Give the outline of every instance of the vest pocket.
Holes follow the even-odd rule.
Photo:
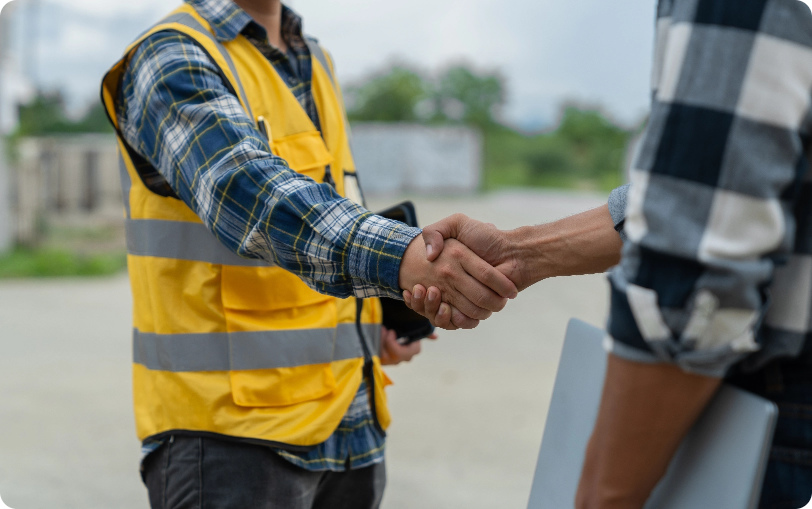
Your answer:
[[[272,140],[272,147],[273,153],[284,159],[293,170],[308,176],[319,182],[323,181],[324,168],[332,162],[332,157],[318,131],[308,131]]]
[[[334,354],[338,316],[335,299],[313,291],[294,275],[277,267],[246,267],[224,266],[222,276],[223,307],[229,334],[229,373],[233,400],[237,405],[249,407],[278,407],[318,399],[335,391],[336,381],[330,365]]]
[[[335,390],[336,381],[329,363],[316,365],[301,366],[293,368],[284,368],[242,371],[230,371],[233,400],[237,405],[247,407],[273,407],[284,406],[314,400],[330,394]]]

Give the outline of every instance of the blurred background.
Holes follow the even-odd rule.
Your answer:
[[[146,496],[137,474],[138,450],[130,411],[129,359],[130,297],[126,276],[121,197],[113,135],[97,97],[101,76],[138,34],[175,6],[162,0],[14,0],[0,14],[0,339],[0,496],[11,507],[146,507]],[[304,17],[305,32],[316,36],[334,57],[353,129],[353,150],[371,210],[408,198],[414,200],[423,224],[460,211],[506,228],[552,220],[604,203],[610,190],[625,180],[625,170],[646,117],[655,2],[582,0],[446,0],[395,2],[293,0],[286,3]],[[564,328],[573,315],[601,326],[606,310],[606,286],[601,275],[542,282],[526,292],[505,311],[471,332],[445,333],[411,364],[389,370],[397,384],[390,392],[396,421],[390,436],[388,509],[415,507],[525,507]]]

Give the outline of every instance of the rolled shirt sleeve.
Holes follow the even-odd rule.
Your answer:
[[[376,216],[361,206],[338,195],[329,184],[321,184],[292,170],[285,161],[271,153],[268,143],[242,108],[237,97],[227,89],[214,65],[203,51],[185,36],[173,33],[157,33],[143,42],[133,56],[123,82],[118,114],[124,139],[156,168],[172,189],[201,219],[226,247],[243,257],[267,260],[294,273],[310,286],[320,292],[340,297],[399,296],[398,276],[401,259],[407,246],[421,230]]]
[[[610,194],[608,200],[608,207],[615,229],[624,241],[628,240],[623,227],[625,223],[625,215],[628,191],[629,191],[630,184],[625,184],[613,190]]]
[[[801,2],[776,1],[742,3],[737,0],[698,2],[679,0],[659,3],[651,113],[639,153],[633,164],[623,227],[626,236],[621,264],[610,273],[611,305],[608,326],[610,350],[615,354],[636,361],[666,361],[698,374],[721,377],[737,362],[763,347],[757,333],[769,304],[769,288],[776,265],[785,262],[792,253],[796,225],[794,214],[798,191],[809,170],[810,99],[812,90],[812,16]]]

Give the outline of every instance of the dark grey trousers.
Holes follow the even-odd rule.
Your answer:
[[[142,477],[148,489],[151,509],[379,509],[386,481],[384,462],[365,468],[340,472],[312,472],[294,465],[282,458],[269,447],[201,437],[172,436],[165,444],[145,458],[142,467]]]

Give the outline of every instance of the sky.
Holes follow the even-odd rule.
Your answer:
[[[346,86],[394,61],[407,62],[430,73],[461,60],[483,70],[497,70],[506,78],[507,100],[502,117],[506,123],[529,130],[545,127],[555,120],[559,105],[566,100],[597,105],[618,122],[631,125],[647,112],[655,0],[640,0],[412,0],[404,2],[293,0],[287,3],[303,16],[305,31],[315,36],[333,53],[340,81]],[[2,15],[13,16],[10,33],[4,38],[18,75],[29,76],[46,89],[63,88],[71,106],[77,111],[97,98],[98,83],[103,72],[119,57],[127,43],[175,4],[162,0],[15,0]]]

